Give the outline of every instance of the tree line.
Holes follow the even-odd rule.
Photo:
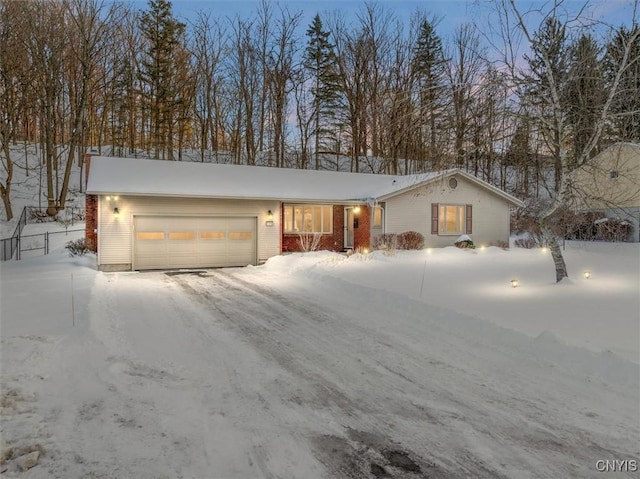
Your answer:
[[[513,0],[493,0],[494,23],[483,30],[467,23],[445,37],[439,33],[439,17],[420,9],[404,22],[382,4],[363,3],[353,22],[336,12],[317,13],[309,25],[302,25],[302,13],[264,0],[250,16],[221,17],[204,9],[188,22],[177,19],[168,0],[150,0],[144,11],[125,3],[104,3],[99,0],[1,0],[0,7],[0,152],[1,159],[0,188],[7,219],[11,218],[11,188],[16,144],[38,144],[39,166],[45,169],[48,213],[53,215],[65,206],[72,164],[81,164],[88,146],[118,156],[139,156],[172,160],[193,159],[240,164],[404,174],[458,166],[523,198],[541,195],[561,196],[569,172],[610,144],[619,141],[640,142],[640,34],[637,20],[628,25],[600,26],[583,11],[571,18],[556,1],[532,23]]]

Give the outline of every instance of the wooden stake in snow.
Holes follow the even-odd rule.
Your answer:
[[[421,284],[420,291],[420,296],[418,297],[422,298],[424,286],[425,277],[426,273],[427,264],[427,260],[425,259],[423,271]]]
[[[71,299],[72,319],[72,326],[75,327],[75,315],[74,300],[74,296],[73,277],[73,273],[71,273]]]

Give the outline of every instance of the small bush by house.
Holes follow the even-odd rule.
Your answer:
[[[398,247],[398,235],[394,233],[385,233],[378,235],[374,236],[372,242],[372,249],[375,250],[382,251],[386,254],[394,254]]]
[[[400,249],[409,250],[418,250],[423,249],[424,245],[424,237],[421,233],[414,231],[408,231],[401,233],[398,237],[398,244]]]
[[[628,221],[617,218],[600,218],[593,223],[596,230],[596,238],[605,241],[624,241],[630,234],[632,230],[632,226]]]
[[[460,235],[462,236],[458,237],[454,243],[455,246],[462,249],[472,249],[476,248],[471,238],[467,235]]]
[[[65,247],[69,252],[70,256],[83,256],[88,253],[92,252],[87,243],[85,238],[80,238],[80,239],[68,242]]]

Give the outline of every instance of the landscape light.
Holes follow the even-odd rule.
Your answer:
[[[513,288],[517,288],[519,284],[519,283],[518,279],[515,279],[515,278],[511,280],[511,284]]]
[[[591,271],[587,270],[585,270],[583,274],[583,275],[585,279],[589,279],[591,275]]]

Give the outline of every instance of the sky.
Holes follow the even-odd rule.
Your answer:
[[[431,15],[441,19],[438,30],[443,37],[451,34],[462,24],[476,21],[480,27],[492,21],[490,13],[491,2],[487,0],[377,0],[376,3],[392,12],[407,25],[412,14],[420,9]],[[249,17],[257,11],[260,0],[173,0],[174,14],[184,20],[193,19],[198,11],[210,11],[220,17]],[[272,3],[289,8],[290,12],[302,11],[301,26],[309,25],[314,15],[339,11],[347,22],[355,20],[365,4],[365,0],[280,0]],[[591,12],[591,17],[614,25],[631,25],[637,0],[596,0],[589,3],[588,8]],[[544,7],[551,2],[544,0],[518,0],[517,4],[525,11]],[[582,0],[565,0],[564,5],[569,12],[578,12],[586,3]],[[129,3],[140,9],[147,9],[147,0],[134,0]],[[636,12],[637,19],[640,12]]]

